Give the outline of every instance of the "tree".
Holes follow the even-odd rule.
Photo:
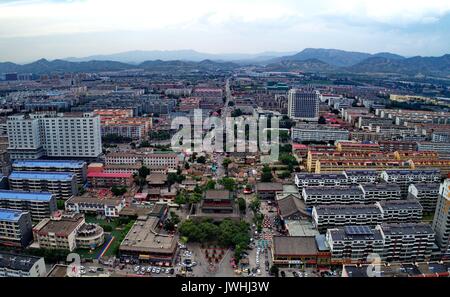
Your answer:
[[[284,130],[281,130],[279,133],[279,135],[281,142],[288,142],[290,139],[289,132]]]
[[[206,158],[203,156],[201,156],[197,158],[196,161],[197,163],[201,164],[205,164],[206,162]]]
[[[317,123],[322,125],[327,123],[325,118],[322,116],[321,115],[318,121],[319,122]]]
[[[245,214],[246,210],[246,202],[244,198],[241,197],[237,199],[240,212]]]
[[[144,178],[144,179],[150,174],[150,170],[145,166],[142,166],[138,171],[139,177]]]
[[[169,187],[169,192],[170,190],[172,185],[176,183],[181,183],[185,178],[184,176],[176,173],[169,173],[167,178],[167,182]]]
[[[145,148],[146,147],[150,147],[151,146],[150,143],[146,140],[145,140],[140,143],[140,147]]]
[[[175,199],[175,203],[181,205],[186,204],[187,200],[187,197],[185,192],[183,191],[181,192],[180,192],[176,195]]]
[[[261,202],[259,198],[255,198],[250,202],[249,207],[254,213],[260,212],[259,211],[261,206]]]
[[[234,179],[233,178],[225,177],[219,180],[219,184],[221,184],[226,190],[233,191],[236,189],[236,183]]]
[[[241,109],[235,109],[231,114],[232,117],[238,117],[243,115],[243,113]]]
[[[227,176],[228,174],[228,169],[229,165],[233,162],[228,158],[225,158],[224,160],[223,158],[222,165],[225,169],[226,173]]]
[[[205,190],[214,190],[216,185],[216,181],[212,180],[208,180],[208,181],[205,186]]]
[[[278,267],[273,265],[270,269],[270,273],[275,276],[278,277],[279,272],[279,268]]]
[[[261,181],[264,182],[271,182],[273,178],[272,172],[271,168],[267,165],[264,165],[263,169],[262,170]]]
[[[124,195],[127,191],[127,188],[125,187],[119,187],[115,185],[111,188],[111,192],[112,192],[114,196],[120,196]]]

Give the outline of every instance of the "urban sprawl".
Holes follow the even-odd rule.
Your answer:
[[[449,106],[450,86],[443,80],[393,75],[343,75],[300,72],[272,72],[252,67],[243,66],[232,69],[211,68],[186,71],[123,70],[119,71],[58,73],[6,73],[0,77],[0,276],[62,277],[66,276],[97,277],[143,276],[150,277],[202,276],[207,277],[339,277],[380,276],[449,277],[450,273],[450,114]],[[181,129],[171,125],[174,118],[185,117],[194,121],[195,110],[201,110],[202,117],[278,119],[278,128],[268,127],[264,132],[278,134],[279,157],[271,162],[261,162],[271,152],[197,151],[188,148],[174,149],[171,138]],[[80,255],[79,264],[67,260],[70,254]],[[228,127],[222,133],[250,133]],[[200,127],[201,137],[210,130]]]

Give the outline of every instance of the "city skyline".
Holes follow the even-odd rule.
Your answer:
[[[290,0],[278,1],[217,1],[211,2],[200,0],[187,3],[175,0],[159,3],[137,0],[126,1],[82,0],[69,1],[47,0],[19,1],[1,1],[0,8],[0,44],[1,60],[24,63],[42,58],[53,59],[115,53],[136,50],[168,50],[191,49],[212,54],[225,53],[254,53],[270,51],[285,52],[298,52],[305,48],[336,48],[344,50],[366,52],[391,52],[407,56],[440,56],[449,52],[450,3],[438,0],[425,2],[413,1],[378,1],[358,0],[346,1],[322,0],[311,3],[296,3]]]

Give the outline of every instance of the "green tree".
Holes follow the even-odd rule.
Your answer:
[[[205,190],[214,190],[216,186],[216,181],[212,180],[208,180],[208,181],[205,186]]]
[[[240,212],[245,214],[246,210],[246,202],[244,198],[241,197],[237,199]]]
[[[138,171],[138,173],[140,177],[145,179],[150,173],[150,171],[146,166],[142,166]]]
[[[261,206],[261,202],[259,198],[255,198],[250,202],[249,207],[254,213],[260,212],[259,211]]]
[[[225,169],[226,175],[228,175],[228,169],[229,165],[233,162],[228,158],[225,158],[224,160],[223,158],[222,165]]]
[[[273,265],[272,267],[271,265],[270,272],[271,274],[277,277],[278,277],[279,273],[279,269],[278,267]]]
[[[114,196],[120,196],[124,195],[127,191],[127,188],[125,187],[119,187],[115,185],[111,188],[111,192],[112,192]]]
[[[233,178],[225,177],[219,180],[219,184],[221,184],[226,190],[233,191],[236,189],[236,183],[234,179]]]
[[[200,164],[205,164],[206,162],[206,158],[203,156],[201,156],[197,158],[196,162]]]

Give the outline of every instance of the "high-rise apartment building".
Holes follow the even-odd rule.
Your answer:
[[[100,117],[90,113],[40,113],[27,115],[23,114],[9,117],[7,123],[8,127],[9,147],[8,149],[11,155],[11,159],[37,159],[45,155],[51,157],[64,157],[97,158],[102,152]]]
[[[439,196],[433,223],[433,229],[436,234],[436,241],[441,250],[445,254],[450,255],[450,179],[446,179],[440,187]]]
[[[309,121],[317,121],[319,117],[319,111],[320,93],[312,89],[291,89],[288,94],[288,116],[294,119],[304,120]]]

